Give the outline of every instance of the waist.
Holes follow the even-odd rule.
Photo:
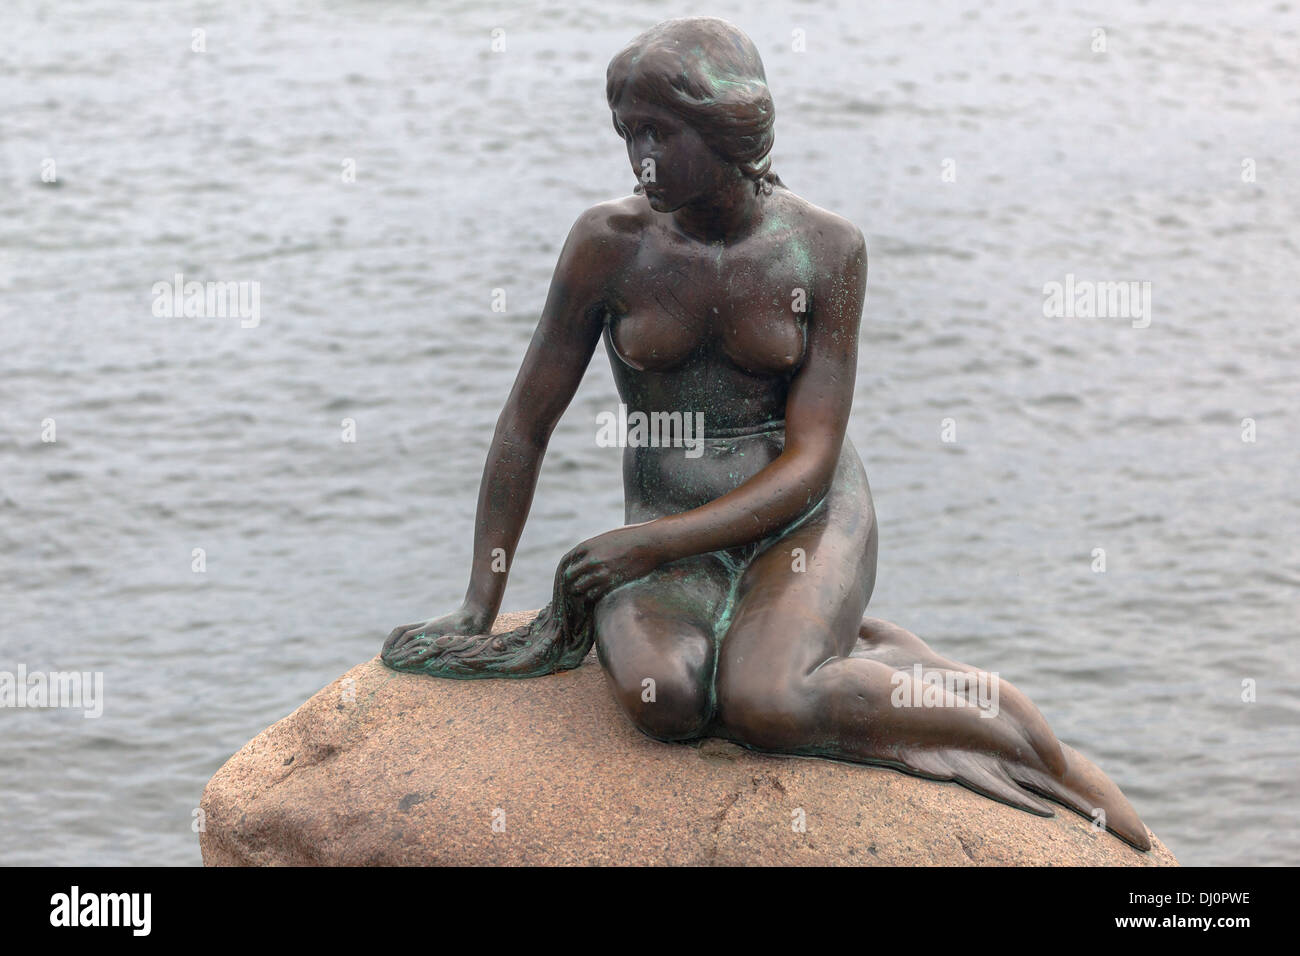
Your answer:
[[[685,451],[685,458],[713,457],[752,454],[757,454],[757,448],[750,449],[752,444],[771,449],[778,454],[785,444],[785,423],[782,419],[758,424],[718,428],[710,428],[702,421],[684,434],[657,434],[653,431],[639,435],[629,432],[628,439],[624,445],[625,453],[634,457],[673,458]]]
[[[759,423],[703,430],[703,437],[694,438],[686,448],[629,447],[625,449],[624,466],[625,505],[629,523],[687,511],[705,505],[734,490],[780,456],[785,444],[785,424],[782,419]]]
[[[762,422],[724,427],[711,427],[707,416],[703,413],[658,412],[648,413],[635,411],[622,417],[617,422],[607,421],[597,439],[599,444],[620,446],[630,450],[668,450],[686,448],[698,448],[704,444],[716,443],[729,444],[748,438],[759,438],[784,442],[785,419],[774,419]]]
[[[785,432],[785,422],[783,418],[757,424],[739,426],[727,428],[709,428],[706,422],[703,434],[704,440],[744,437],[752,435],[759,436]]]

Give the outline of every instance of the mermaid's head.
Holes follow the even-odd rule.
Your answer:
[[[694,17],[665,21],[638,36],[613,58],[607,70],[607,97],[616,131],[625,139],[633,169],[652,204],[663,212],[677,209],[730,178],[743,177],[753,182],[757,191],[768,192],[781,181],[770,169],[773,140],[774,108],[760,56],[752,41],[733,25],[717,18]]]

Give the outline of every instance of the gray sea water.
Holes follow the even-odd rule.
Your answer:
[[[1002,673],[1031,695],[1060,737],[1096,759],[1184,864],[1300,863],[1300,747],[1297,243],[1299,213],[1300,19],[1293,3],[999,1],[968,3],[712,2],[707,7],[585,1],[523,4],[274,0],[171,3],[7,0],[0,14],[0,672],[102,671],[104,713],[0,708],[0,864],[199,864],[193,812],[207,778],[248,739],[378,648],[390,627],[452,609],[463,594],[481,462],[570,224],[587,205],[631,191],[632,175],[602,99],[605,63],[628,39],[665,16],[704,12],[736,21],[760,46],[778,111],[774,167],[795,192],[860,224],[872,256],[851,435],[868,465],[882,528],[874,613],[910,628],[949,655]],[[595,445],[595,416],[617,403],[601,350],[551,445],[505,607],[545,604],[555,561],[576,542],[622,522],[619,450]],[[260,283],[259,321],[155,315],[153,287],[181,273],[187,280]],[[1150,282],[1150,319],[1046,317],[1045,284],[1075,280]]]

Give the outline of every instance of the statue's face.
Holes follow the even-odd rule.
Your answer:
[[[658,212],[671,212],[716,193],[738,173],[736,167],[714,151],[696,130],[674,113],[641,99],[629,91],[613,109],[614,122],[625,142],[634,173],[643,186],[651,207]]]

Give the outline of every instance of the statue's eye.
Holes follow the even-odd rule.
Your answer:
[[[653,139],[658,138],[658,132],[656,127],[650,124],[644,124],[641,128],[641,132]]]

